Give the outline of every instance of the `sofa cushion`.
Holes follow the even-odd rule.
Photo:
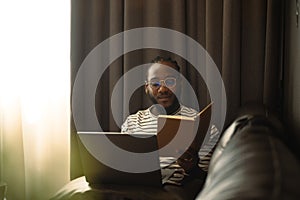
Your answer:
[[[282,130],[278,124],[264,116],[253,116],[247,115],[237,119],[225,132],[220,141],[212,158],[207,177],[203,190],[197,197],[197,199],[212,199],[216,200],[235,199],[300,199],[300,191],[297,186],[300,179],[299,168],[300,170],[300,162],[287,146],[282,140],[281,135]]]
[[[164,199],[173,200],[182,200],[195,199],[201,188],[205,179],[194,179],[182,186],[166,185],[162,188],[158,188],[142,186],[118,185],[107,184],[105,185],[98,185],[90,186],[86,180],[84,176],[78,178],[73,180],[67,184],[54,194],[50,199],[53,200],[94,200],[98,199],[117,200],[146,200],[166,200]]]

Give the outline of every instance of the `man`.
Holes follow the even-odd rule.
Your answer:
[[[171,60],[170,58],[166,59],[162,57],[158,57],[153,60],[153,63],[148,70],[146,83],[145,84],[145,91],[153,103],[153,105],[147,109],[139,111],[136,113],[129,116],[122,126],[121,131],[131,134],[137,133],[156,134],[157,132],[157,118],[159,114],[176,115],[181,115],[191,117],[196,116],[198,112],[181,104],[178,99],[180,95],[180,68],[176,61]],[[169,165],[170,168],[177,168],[179,172],[174,174],[175,178],[171,177],[168,183],[179,185],[182,185],[183,181],[188,174],[191,173],[200,167],[202,172],[207,170],[211,154],[211,148],[205,148],[199,151],[200,146],[196,151],[195,148],[190,148],[177,160],[161,160],[161,166]],[[214,126],[211,131],[214,136],[217,130]],[[203,158],[199,160],[199,155]],[[182,173],[179,176],[178,173]]]

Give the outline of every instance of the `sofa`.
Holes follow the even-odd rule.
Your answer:
[[[214,153],[211,161],[207,178],[203,188],[196,199],[212,199],[216,200],[233,199],[288,199],[300,199],[300,191],[298,186],[300,165],[299,158],[295,147],[288,137],[288,129],[284,128],[279,120],[273,114],[269,114],[267,110],[253,108],[247,110],[244,115],[235,120],[231,125],[224,133]]]
[[[94,187],[89,186],[84,177],[80,177],[71,181],[55,194],[51,199],[158,199],[202,199],[206,200],[247,199],[300,199],[300,188],[298,188],[298,182],[300,179],[300,166],[299,155],[289,139],[288,134],[288,129],[284,128],[276,116],[263,107],[248,107],[244,109],[224,132],[213,154],[207,174],[194,179],[183,186],[170,186],[162,188],[155,188],[140,186],[131,186],[109,185]]]

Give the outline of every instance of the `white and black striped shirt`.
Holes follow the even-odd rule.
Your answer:
[[[147,109],[139,111],[138,112],[127,117],[126,121],[123,124],[121,128],[121,132],[131,134],[137,133],[152,134],[157,134],[157,116],[151,113],[151,107]],[[202,170],[207,171],[210,160],[216,143],[219,137],[219,132],[217,128],[212,124],[210,134],[206,138],[199,152],[199,156],[200,160],[199,162],[199,166]],[[181,105],[180,109],[173,115],[180,115],[190,117],[195,117],[198,112],[191,108]],[[161,166],[165,165],[163,158],[161,161]]]

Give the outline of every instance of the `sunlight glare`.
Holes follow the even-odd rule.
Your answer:
[[[47,99],[57,99],[66,98],[66,93],[68,93],[69,77],[69,19],[69,14],[68,10],[63,10],[68,6],[56,6],[59,4],[68,4],[59,0],[49,1],[32,0],[24,1],[18,1],[6,1],[5,6],[1,1],[0,10],[0,18],[1,22],[4,26],[0,39],[1,46],[1,58],[2,62],[0,70],[0,104],[5,107],[10,106],[10,103],[17,99],[21,101],[22,107],[22,113],[26,120],[31,123],[37,122],[41,116],[41,112],[43,112],[43,106],[47,106]],[[31,9],[33,6],[40,9]],[[9,23],[6,19],[10,18]]]

